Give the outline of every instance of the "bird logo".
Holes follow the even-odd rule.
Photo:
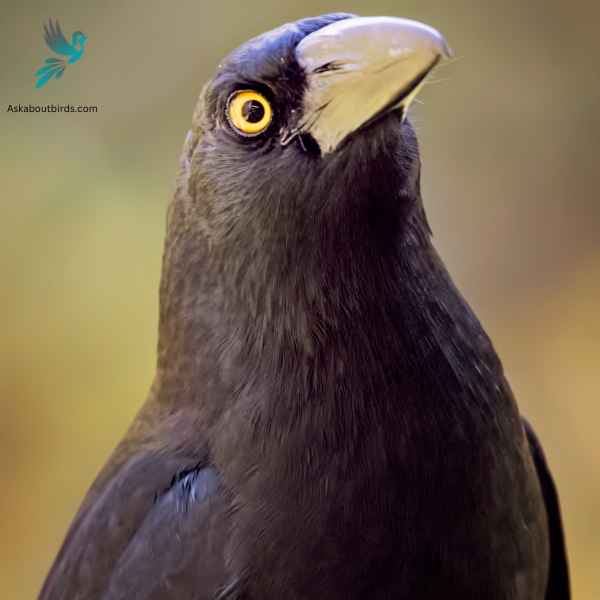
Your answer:
[[[35,87],[40,88],[47,84],[52,78],[57,79],[61,78],[68,64],[73,64],[81,59],[84,53],[87,36],[80,31],[75,31],[72,35],[70,44],[66,39],[57,20],[53,21],[49,19],[48,24],[44,26],[44,38],[47,45],[53,52],[67,58],[62,58],[52,57],[45,60],[46,64],[35,72],[36,81]]]

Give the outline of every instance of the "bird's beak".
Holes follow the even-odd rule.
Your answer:
[[[297,45],[295,57],[307,76],[307,87],[304,98],[303,114],[293,133],[310,133],[324,154],[334,151],[350,134],[370,124],[392,110],[400,110],[404,114],[430,72],[442,57],[450,56],[450,51],[443,36],[433,28],[415,21],[389,17],[356,17],[338,21],[308,35]]]

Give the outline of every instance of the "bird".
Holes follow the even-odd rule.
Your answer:
[[[174,193],[168,208],[160,287],[157,364],[148,398],[85,497],[41,590],[40,600],[75,599],[204,600],[568,600],[569,573],[558,493],[539,440],[519,410],[492,342],[455,284],[433,244],[422,197],[420,152],[408,109],[435,66],[451,54],[445,39],[435,28],[409,19],[333,13],[291,22],[247,41],[224,58],[201,91],[183,147]]]
[[[72,35],[70,44],[66,39],[57,20],[53,24],[52,19],[48,19],[48,25],[44,25],[44,38],[47,45],[52,51],[67,58],[68,59],[52,57],[45,60],[45,65],[35,72],[36,82],[35,87],[40,88],[47,84],[52,78],[59,79],[61,78],[68,64],[73,64],[81,59],[84,53],[87,37],[82,31],[75,31]]]

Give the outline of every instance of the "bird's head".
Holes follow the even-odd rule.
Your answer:
[[[83,32],[79,31],[75,31],[72,35],[72,46],[79,49],[83,48],[88,38],[87,37]]]
[[[427,75],[449,50],[438,31],[417,22],[395,18],[331,14],[287,24],[248,41],[224,59],[200,96],[183,152],[177,188],[169,213],[162,293],[165,321],[178,284],[191,303],[200,286],[214,299],[218,290],[226,301],[235,295],[243,302],[252,302],[257,313],[271,301],[285,305],[284,287],[305,295],[306,303],[321,290],[334,288],[336,276],[358,282],[357,269],[373,273],[381,256],[393,256],[410,214],[421,213],[419,187],[420,159],[415,134],[405,114]],[[419,234],[427,236],[424,216]]]
[[[378,222],[405,213],[418,194],[419,159],[416,138],[405,113],[430,71],[448,51],[444,38],[435,30],[418,22],[388,17],[357,17],[346,14],[331,14],[290,23],[253,39],[236,49],[222,62],[200,96],[184,155],[184,174],[190,198],[205,209],[205,226],[215,238],[261,225],[266,234],[294,227],[296,231],[347,222],[350,214],[363,219],[370,215]]]

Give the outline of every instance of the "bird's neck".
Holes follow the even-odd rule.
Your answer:
[[[501,375],[500,363],[477,320],[455,288],[430,241],[428,229],[419,208],[394,248],[350,248],[347,255],[325,256],[317,252],[281,270],[267,257],[252,257],[247,261],[211,264],[208,245],[197,236],[173,236],[167,243],[162,284],[158,368],[155,395],[161,403],[172,406],[193,405],[217,418],[235,405],[257,422],[278,419],[292,426],[290,420],[309,414],[340,418],[343,411],[351,418],[368,418],[375,411],[382,415],[398,402],[437,402],[438,398],[465,395],[467,386],[484,385],[486,378],[494,383]]]

